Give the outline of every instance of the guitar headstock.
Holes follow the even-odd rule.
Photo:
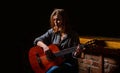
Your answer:
[[[93,39],[91,40],[86,42],[84,45],[85,48],[90,48],[94,49],[99,46],[99,40],[95,39]]]
[[[94,49],[100,47],[105,47],[106,45],[105,41],[96,39],[93,39],[89,41],[84,44],[85,49],[86,48],[90,48]]]

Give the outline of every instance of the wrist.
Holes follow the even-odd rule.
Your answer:
[[[49,49],[47,46],[43,48],[45,50],[43,51],[48,51]]]

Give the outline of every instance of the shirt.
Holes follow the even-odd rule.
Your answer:
[[[60,32],[54,33],[53,29],[51,28],[52,29],[48,29],[48,31],[43,34],[42,35],[37,37],[36,39],[35,37],[34,44],[36,45],[38,41],[41,41],[45,43],[46,45],[55,44],[59,47],[60,50],[66,49],[76,46],[80,43],[79,40],[80,42],[79,37],[79,36],[76,32],[72,31],[66,34],[64,38],[63,39],[62,41],[61,38]],[[64,55],[64,59],[65,57],[67,62],[71,62],[72,63],[74,59],[72,55],[72,53]]]

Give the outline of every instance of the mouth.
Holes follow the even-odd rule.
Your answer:
[[[61,31],[62,29],[62,27],[56,26],[53,27],[53,28],[55,32]]]

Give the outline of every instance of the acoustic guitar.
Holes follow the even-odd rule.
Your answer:
[[[59,48],[54,44],[52,44],[48,46],[49,48],[56,57],[53,61],[48,60],[48,57],[47,59],[46,55],[43,50],[42,47],[38,46],[33,46],[35,47],[30,48],[28,55],[29,55],[29,61],[34,72],[37,73],[46,73],[47,70],[51,67],[55,65],[60,65],[64,60],[61,56],[65,55],[66,54],[72,53],[74,50],[75,52],[75,50],[77,46],[69,48],[63,50],[59,50]],[[83,45],[82,43],[80,46],[80,48],[84,48],[85,47],[86,48],[90,47],[88,46],[95,43],[95,40],[91,40],[87,42]]]

